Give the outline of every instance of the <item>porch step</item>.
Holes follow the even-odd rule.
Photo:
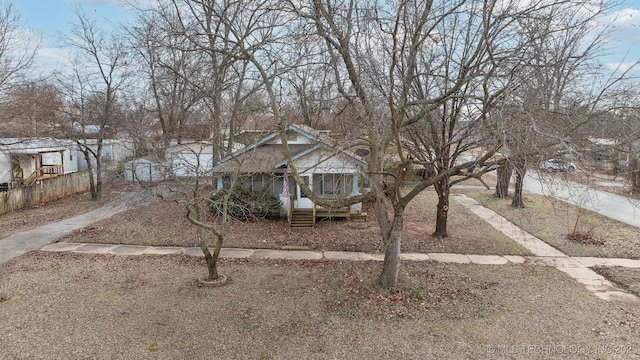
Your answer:
[[[290,227],[314,227],[315,219],[311,210],[293,210],[290,221]]]

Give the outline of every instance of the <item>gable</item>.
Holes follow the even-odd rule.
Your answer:
[[[324,133],[303,125],[288,125],[286,130],[290,152],[294,161],[305,169],[314,168],[318,171],[336,172],[343,171],[354,172],[358,166],[363,167],[367,165],[354,155],[332,148],[334,142]],[[212,170],[216,173],[228,173],[240,170],[241,173],[285,173],[287,161],[282,153],[282,144],[279,131],[274,131],[257,142],[238,151],[224,158]]]
[[[363,168],[358,161],[345,153],[326,148],[327,147],[318,146],[309,151],[300,153],[299,156],[293,156],[294,163],[298,171],[302,173],[356,173]]]

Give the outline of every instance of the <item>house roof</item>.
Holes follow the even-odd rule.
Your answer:
[[[260,147],[229,158],[225,161],[220,163],[211,170],[215,173],[228,173],[236,171],[240,165],[243,173],[286,173],[286,167],[276,167],[275,164],[283,162],[287,163],[282,151],[282,146],[279,144],[265,144]],[[290,150],[294,155],[314,146],[309,144],[301,145],[290,145]]]
[[[187,140],[207,140],[211,138],[211,126],[208,122],[204,124],[185,124],[181,125],[178,129],[176,129],[172,137],[176,139]]]
[[[241,163],[243,169],[249,169],[242,173],[267,173],[271,172],[282,173],[286,172],[286,166],[287,160],[283,154],[281,144],[270,144],[269,142],[275,139],[279,136],[279,131],[274,131],[257,142],[233,153],[220,160],[220,162],[211,170],[215,173],[226,173],[236,171]],[[317,130],[305,125],[287,125],[286,130],[292,131],[312,140],[312,144],[289,144],[289,149],[294,160],[321,148],[345,154],[353,159],[355,163],[363,167],[367,165],[356,155],[350,152],[336,148],[337,143],[326,132]]]
[[[77,148],[76,142],[65,139],[43,138],[0,138],[0,151],[3,152],[18,154],[37,154],[43,152],[51,152]]]

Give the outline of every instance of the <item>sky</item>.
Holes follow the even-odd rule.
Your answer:
[[[126,4],[125,0],[3,0],[12,2],[14,7],[21,15],[27,30],[41,35],[44,41],[37,60],[38,66],[54,67],[57,62],[62,61],[67,57],[59,46],[59,36],[69,29],[69,23],[75,20],[74,8],[77,4],[81,5],[85,12],[94,18],[105,28],[124,21],[132,15]],[[640,60],[640,0],[623,0],[621,5],[616,8],[617,12],[610,15],[617,19],[614,23],[614,34],[611,53],[605,58],[608,68],[615,68],[619,66],[624,69],[631,64]],[[640,67],[635,73],[640,77]]]
[[[67,61],[68,56],[61,45],[61,37],[67,33],[71,23],[76,21],[75,9],[79,4],[84,12],[99,23],[101,28],[107,30],[112,27],[127,20],[132,14],[123,0],[4,0],[12,3],[14,8],[20,15],[26,30],[42,38],[42,43],[36,59],[36,68],[43,72]]]

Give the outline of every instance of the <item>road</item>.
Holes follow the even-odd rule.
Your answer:
[[[550,177],[542,176],[534,172],[528,172],[523,186],[523,190],[531,193],[547,195],[587,209],[620,221],[640,228],[640,201],[587,187],[587,186]]]

